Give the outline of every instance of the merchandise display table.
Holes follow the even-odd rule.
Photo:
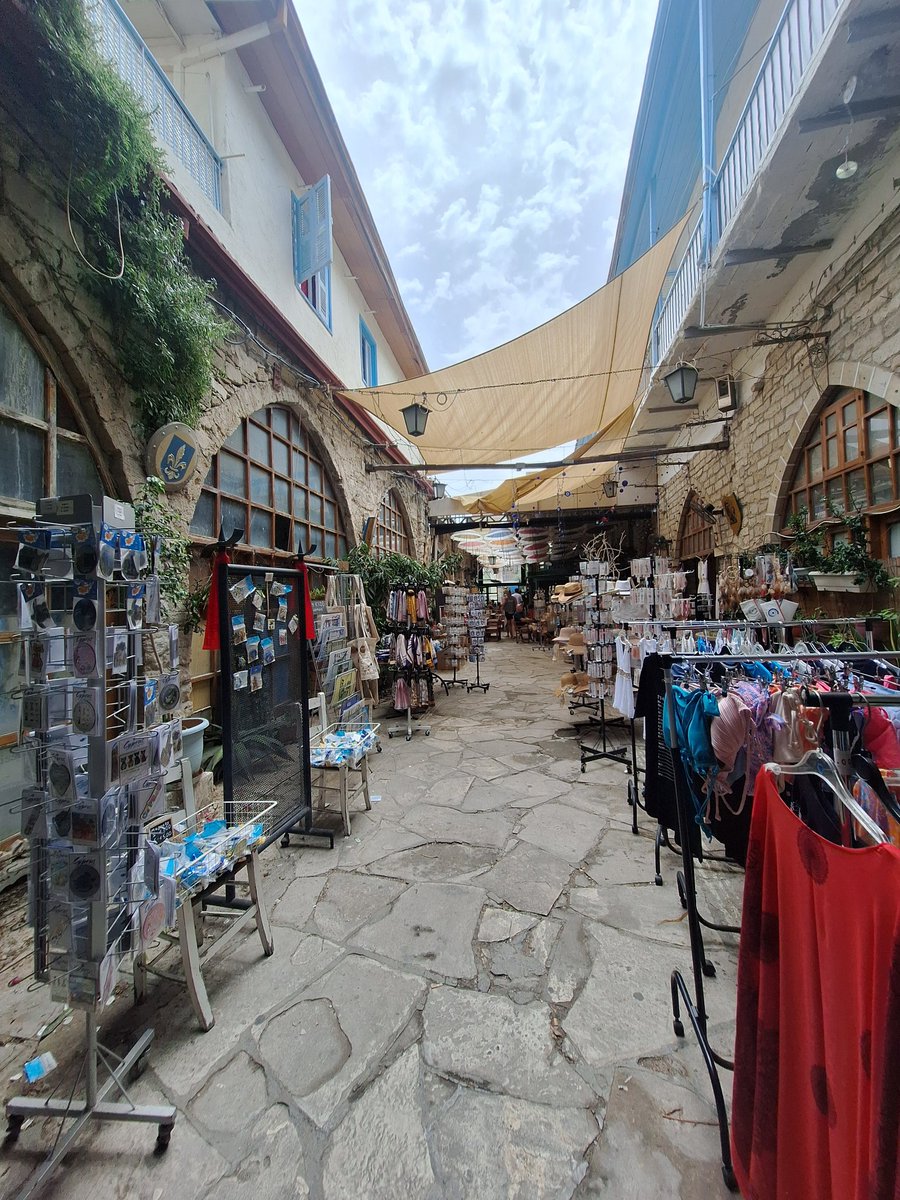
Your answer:
[[[213,881],[206,883],[194,891],[181,893],[177,907],[175,931],[149,930],[144,938],[145,946],[136,957],[134,969],[135,1000],[140,1001],[145,995],[147,973],[186,985],[199,1025],[206,1032],[213,1027],[215,1019],[202,975],[202,966],[230,944],[243,926],[254,919],[265,956],[271,956],[275,947],[264,897],[259,887],[258,870],[258,854],[255,848],[223,869]],[[178,945],[181,957],[182,975],[156,965],[172,945]],[[205,926],[207,916],[225,923],[219,932],[207,939]],[[151,960],[145,944],[158,938],[163,944]],[[237,886],[247,887],[249,898],[235,896]],[[245,880],[239,881],[237,876],[245,873]]]

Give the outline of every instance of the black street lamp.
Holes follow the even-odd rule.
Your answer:
[[[401,410],[408,435],[413,438],[422,436],[425,432],[429,409],[422,403],[415,401]]]
[[[694,397],[699,375],[697,368],[680,362],[673,371],[662,378],[675,404],[684,404],[690,402]]]

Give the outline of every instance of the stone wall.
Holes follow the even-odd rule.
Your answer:
[[[130,500],[144,477],[143,442],[137,434],[133,398],[118,369],[113,330],[84,285],[84,270],[67,224],[65,179],[44,160],[40,135],[0,91],[0,293],[36,336],[43,354],[78,409],[111,492]],[[326,393],[306,386],[286,368],[276,386],[271,362],[251,341],[238,345],[222,345],[216,357],[214,385],[198,426],[200,466],[187,490],[171,498],[172,507],[189,521],[212,456],[244,416],[275,403],[294,409],[315,439],[333,478],[349,543],[356,543],[365,517],[376,513],[386,489],[394,486],[405,510],[416,558],[431,549],[423,494],[409,474],[365,471],[367,462],[385,461],[382,454],[368,445],[369,438]],[[83,245],[83,232],[74,218],[73,232]],[[270,342],[272,350],[290,359],[286,350]]]
[[[787,343],[759,356],[751,373],[760,377],[740,381],[740,405],[730,424],[730,449],[698,455],[660,488],[659,530],[676,548],[681,516],[687,493],[693,488],[705,503],[719,505],[722,496],[733,491],[742,502],[745,517],[740,535],[735,538],[723,516],[716,526],[716,554],[721,555],[751,550],[770,540],[769,535],[780,523],[783,499],[793,474],[799,448],[827,390],[837,387],[857,387],[900,401],[900,294],[895,283],[900,271],[900,217],[896,213],[882,222],[832,275],[816,297],[816,310],[805,314],[811,318],[830,309],[821,327],[830,331],[826,363],[818,364],[805,343]]]

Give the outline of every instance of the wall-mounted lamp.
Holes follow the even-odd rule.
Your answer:
[[[602,486],[603,486],[604,497],[611,499],[616,496],[618,489],[618,485],[616,480],[610,478],[605,480]]]
[[[672,401],[676,404],[684,404],[690,402],[694,397],[699,376],[697,368],[691,365],[680,362],[670,373],[662,378],[670,394]]]
[[[413,438],[422,436],[425,432],[429,410],[424,403],[415,401],[401,410],[408,435]],[[423,393],[423,402],[425,397]]]
[[[430,480],[434,495],[434,499],[439,500],[443,499],[446,495],[447,485],[444,483],[437,480]]]

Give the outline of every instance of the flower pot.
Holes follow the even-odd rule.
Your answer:
[[[874,592],[876,589],[870,580],[865,580],[862,584],[855,583],[856,575],[848,573],[836,573],[810,572],[810,580],[818,590],[832,592],[861,594]]]
[[[196,775],[201,771],[204,742],[204,734],[209,725],[209,721],[204,718],[193,716],[182,720],[182,736],[184,755],[190,760],[192,774]]]

